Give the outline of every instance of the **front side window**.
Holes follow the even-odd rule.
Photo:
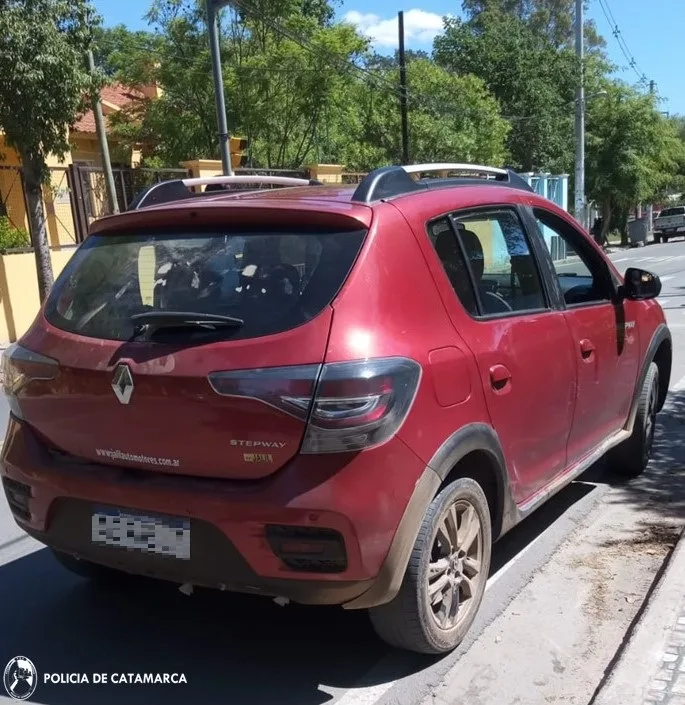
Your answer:
[[[545,210],[535,208],[533,212],[539,231],[551,255],[559,284],[565,303],[569,306],[603,303],[612,299],[613,294],[609,270],[602,265],[601,257],[591,249],[584,235],[557,216]]]
[[[452,217],[460,246],[469,264],[473,283],[477,292],[481,315],[491,315],[533,311],[547,309],[547,304],[539,269],[523,226],[517,212],[511,207],[456,215]]]
[[[192,318],[192,314],[237,319],[240,325],[228,326],[220,334],[227,339],[255,337],[281,332],[306,322],[321,312],[332,300],[347,277],[364,240],[365,232],[229,232],[172,233],[156,232],[94,234],[89,237],[74,255],[56,282],[47,301],[45,315],[49,322],[62,330],[90,337],[122,341],[135,337],[139,327],[131,317],[140,314],[158,315],[158,322],[173,313],[185,321]],[[158,325],[157,338],[185,341],[206,335],[211,327]]]

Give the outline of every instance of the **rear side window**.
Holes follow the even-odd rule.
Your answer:
[[[333,299],[346,279],[363,243],[365,231],[341,232],[307,232],[177,233],[159,232],[91,235],[74,255],[56,282],[47,301],[45,315],[51,324],[65,331],[89,337],[123,341],[131,339],[137,330],[130,316],[151,312],[199,313],[234,317],[244,320],[243,326],[222,332],[222,338],[233,339],[256,337],[282,332],[302,324],[319,314]],[[203,331],[176,330],[173,336],[195,337]]]

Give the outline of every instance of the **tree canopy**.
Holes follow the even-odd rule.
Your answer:
[[[46,163],[49,154],[63,156],[68,150],[68,131],[83,110],[92,79],[86,61],[86,53],[91,41],[91,26],[97,19],[89,0],[0,0],[0,127],[4,131],[6,143],[17,150],[22,159],[32,237],[37,258],[40,293],[43,297],[53,282],[41,196],[41,187],[48,175]]]
[[[65,151],[68,126],[75,121],[91,83],[83,58],[93,31],[97,64],[106,78],[134,88],[157,84],[161,97],[141,99],[109,118],[119,145],[142,145],[146,162],[175,168],[181,160],[219,157],[213,86],[203,0],[153,0],[147,15],[147,31],[96,27],[87,0],[0,0],[0,88],[0,124],[39,182],[45,175],[45,154]],[[398,55],[379,55],[355,26],[337,19],[333,0],[238,0],[220,12],[220,37],[228,121],[232,135],[248,138],[248,165],[263,168],[299,168],[313,161],[341,163],[349,170],[367,170],[401,160]],[[410,153],[413,161],[466,161],[506,164],[523,171],[573,173],[574,149],[573,111],[581,67],[574,53],[574,0],[463,0],[463,18],[444,18],[444,31],[436,38],[432,52],[408,52],[408,98]],[[591,22],[585,22],[585,77],[587,104],[587,194],[616,218],[641,200],[657,199],[685,182],[683,121],[661,115],[655,98],[644,89],[616,81],[604,51],[604,41]]]

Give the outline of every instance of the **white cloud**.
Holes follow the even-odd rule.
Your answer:
[[[398,47],[398,25],[396,16],[389,19],[384,19],[377,15],[370,13],[363,13],[356,11],[350,11],[345,14],[344,19],[358,27],[360,32],[371,39],[374,44],[384,47]],[[430,44],[436,36],[443,31],[443,17],[437,14],[418,9],[412,9],[404,12],[404,20],[405,40],[406,44]]]

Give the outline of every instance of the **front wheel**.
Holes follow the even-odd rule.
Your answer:
[[[378,635],[392,646],[424,654],[438,654],[453,650],[464,638],[476,615],[484,593],[490,566],[492,537],[488,503],[481,487],[472,479],[460,478],[445,487],[430,504],[419,531],[400,590],[392,602],[370,609],[371,621]]]
[[[659,244],[661,241],[661,235],[658,233],[654,233],[653,238],[653,240],[655,244]]]
[[[639,476],[646,468],[649,461],[654,440],[659,393],[659,372],[657,364],[651,361],[639,395],[636,416],[632,433],[628,439],[614,449],[610,456],[610,463],[613,470],[625,477],[630,478]]]

